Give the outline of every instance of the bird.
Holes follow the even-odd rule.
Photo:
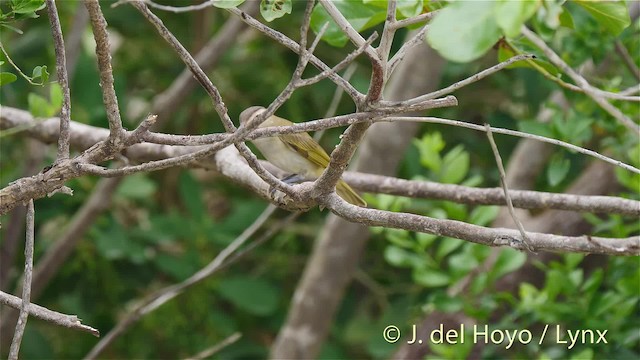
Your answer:
[[[290,175],[281,180],[286,183],[294,183],[302,181],[312,181],[318,179],[329,164],[330,158],[323,148],[307,133],[282,134],[254,139],[252,141],[265,158],[274,165]],[[336,191],[338,195],[351,204],[365,208],[368,204],[341,178],[336,185]],[[240,124],[246,124],[266,110],[263,106],[253,106],[244,110],[239,116]],[[292,121],[273,115],[260,124],[259,128],[293,125]]]

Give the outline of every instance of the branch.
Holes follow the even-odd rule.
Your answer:
[[[237,39],[249,28],[242,29],[245,25],[238,17],[230,17],[215,35],[198,53],[195,57],[196,61],[204,71],[208,71],[216,67],[221,58],[232,45],[237,45]],[[189,95],[197,84],[189,68],[185,68],[175,79],[169,87],[162,92],[154,96],[150,112],[159,116],[157,128],[176,111],[178,107]],[[243,10],[250,14],[257,13],[260,5],[258,1],[249,1],[243,6]]]
[[[640,70],[636,64],[626,48],[620,40],[615,40],[615,47],[616,51],[622,59],[626,66],[636,79],[638,81],[640,81]]]
[[[23,277],[22,301],[20,307],[20,314],[16,325],[13,339],[11,344],[8,358],[12,360],[18,359],[19,350],[26,325],[29,313],[31,293],[31,288],[33,268],[34,238],[34,221],[35,213],[33,200],[30,200],[27,205],[26,220],[25,262]]]
[[[178,296],[188,289],[213,275],[233,260],[238,259],[232,255],[239,253],[238,249],[252,236],[257,232],[276,209],[276,206],[268,206],[257,219],[213,259],[211,262],[187,279],[180,283],[168,286],[143,299],[104,337],[97,343],[85,357],[85,359],[94,359],[99,355],[119,336],[127,330],[144,316],[152,312],[168,301]],[[272,236],[279,231],[285,226],[289,224],[296,214],[292,214],[286,219],[278,223],[262,234],[260,238],[255,241],[256,243],[264,241]]]
[[[246,24],[263,33],[267,36],[298,54],[301,54],[303,50],[298,43],[289,38],[285,35],[263,24],[245,12],[235,8],[228,9],[228,11],[235,15],[240,17]],[[347,81],[335,73],[331,72],[329,75],[329,79],[333,81],[338,86],[344,89],[345,92],[352,98],[354,102],[359,103],[364,99],[364,95],[358,91]],[[331,69],[327,65],[315,56],[311,56],[310,63],[320,70],[325,71]]]
[[[521,32],[529,40],[545,54],[551,63],[558,67],[576,82],[576,84],[604,110],[633,132],[636,136],[640,136],[640,125],[635,123],[618,109],[611,104],[597,93],[596,89],[589,84],[587,80],[575,71],[565,62],[540,38],[533,32],[529,30],[526,26],[523,26]]]
[[[59,18],[54,0],[46,0],[47,8],[54,45],[56,60],[56,71],[59,83],[61,87],[63,95],[63,102],[60,114],[60,135],[58,145],[57,163],[58,161],[69,159],[69,137],[70,109],[71,105],[70,98],[69,81],[67,71],[64,42]]]
[[[433,198],[471,204],[496,205],[504,205],[504,198],[499,189],[481,189],[422,181],[412,181],[361,173],[345,173],[345,180],[360,190],[413,197]],[[549,208],[600,213],[618,213],[635,216],[640,212],[638,202],[614,197],[583,197],[572,195],[510,190],[514,206],[528,209],[541,208]],[[38,127],[33,127],[36,122],[32,115],[25,111],[4,106],[0,112],[0,128],[4,129],[19,126],[31,126],[30,135],[45,142],[55,142],[59,129],[57,117],[38,122]],[[288,133],[317,130],[351,123],[351,121],[364,121],[374,113],[369,112],[345,115],[297,124],[290,127],[275,127],[258,129],[247,137],[270,136],[279,133]],[[192,153],[204,147],[180,146],[166,146],[151,144],[138,144],[127,149],[125,155],[133,161],[147,161],[151,159],[165,159]],[[108,137],[108,130],[71,121],[71,144],[75,149],[84,150]],[[260,179],[249,177],[240,166],[248,167],[235,158],[229,160],[225,168],[232,172],[224,174],[238,183],[245,184],[262,196],[268,199],[268,187],[260,188]],[[485,131],[484,127],[468,123],[436,118],[415,118],[407,117],[407,121],[424,120],[436,123],[443,123],[462,126],[480,131]],[[493,133],[532,137],[537,140],[554,143],[559,141],[504,129],[492,128]],[[189,161],[190,166],[204,167],[210,169],[220,169],[220,163],[202,160],[195,163]],[[10,208],[21,201],[2,197],[6,191],[15,191],[5,188],[0,191],[3,206]],[[604,157],[609,163],[618,161]],[[636,173],[640,171],[626,164]],[[216,159],[225,159],[225,157],[216,155]],[[326,126],[321,126],[323,121],[327,121]],[[13,206],[10,201],[15,201]]]
[[[520,250],[526,250],[520,234],[517,230],[497,228],[488,228],[459,221],[444,219],[438,219],[407,213],[399,213],[374,209],[363,208],[347,203],[334,192],[321,199],[320,203],[337,215],[347,220],[369,226],[380,226],[388,228],[395,228],[432,234],[440,236],[446,236],[489,246],[508,246]],[[640,235],[626,238],[608,238],[585,236],[574,237],[531,232],[525,232],[536,250],[567,252],[574,252],[632,256],[640,255]]]
[[[85,5],[89,14],[93,30],[94,37],[96,44],[96,53],[100,76],[100,86],[102,91],[104,104],[109,124],[110,132],[109,140],[117,144],[122,141],[124,134],[124,130],[122,126],[117,98],[114,87],[114,81],[111,64],[111,60],[109,40],[106,21],[101,11],[98,0],[85,0]]]
[[[192,357],[187,358],[187,360],[198,360],[208,358],[215,354],[224,348],[234,343],[239,340],[242,336],[240,332],[236,332],[222,341],[207,349],[206,349]]]
[[[493,137],[489,124],[485,124],[486,133],[499,171],[501,183],[504,195],[509,212],[519,231],[520,231],[521,237],[528,250],[534,254],[535,249],[532,245],[530,240],[527,236],[522,224],[515,213],[511,198],[509,191],[502,159],[500,155]]]
[[[212,100],[214,108],[220,117],[225,128],[229,132],[234,132],[236,129],[227,112],[227,109],[217,88],[211,81],[190,54],[175,37],[164,25],[162,21],[146,7],[144,3],[139,1],[133,1],[129,3],[135,8],[156,28],[158,32],[174,50],[191,71],[193,75],[209,95]]]
[[[409,104],[414,104],[433,99],[449,94],[465,86],[478,81],[503,69],[516,62],[531,59],[536,59],[535,55],[527,54],[520,55],[517,55],[510,58],[465,79],[455,83],[447,87],[412,99],[405,101]]]
[[[100,334],[98,330],[89,326],[82,324],[80,319],[77,316],[64,314],[50,310],[41,306],[31,303],[28,309],[29,315],[42,320],[64,327],[89,333],[99,338]],[[11,307],[16,309],[20,309],[22,303],[20,298],[4,292],[0,290],[0,304]]]

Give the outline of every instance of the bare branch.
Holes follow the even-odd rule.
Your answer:
[[[428,29],[428,25],[425,25],[410,39],[404,42],[400,48],[390,60],[389,59],[386,75],[387,81],[391,75],[394,71],[397,66],[404,58],[409,51],[416,46],[424,43],[427,29]]]
[[[515,213],[508,187],[506,180],[506,176],[502,160],[493,137],[489,124],[485,124],[486,133],[491,146],[492,151],[494,155],[499,172],[502,187],[507,206],[513,220],[516,224],[519,231],[520,231],[521,237],[528,250],[535,253],[535,249],[527,235],[522,224]]]
[[[274,40],[298,54],[301,54],[303,51],[298,43],[289,38],[285,35],[263,24],[248,14],[236,8],[229,8],[228,11],[238,16],[247,24],[253,28],[263,33]],[[335,84],[344,89],[347,94],[357,103],[361,102],[365,96],[358,91],[347,81],[335,73],[331,72],[329,75],[329,79],[333,81]],[[331,69],[327,65],[315,56],[311,56],[310,63],[320,70],[325,71]]]
[[[31,286],[33,271],[34,234],[34,221],[35,213],[33,200],[30,200],[27,205],[26,220],[25,262],[23,281],[22,300],[19,317],[16,326],[13,339],[11,344],[8,358],[12,360],[18,359],[19,350],[29,314],[31,291]]]
[[[103,96],[103,101],[107,115],[110,131],[110,140],[117,144],[121,141],[124,135],[117,98],[114,87],[114,81],[111,64],[111,60],[109,40],[106,21],[101,11],[98,0],[85,0],[85,5],[89,13],[91,23],[96,44],[96,53],[100,76],[100,85]]]
[[[392,43],[394,38],[396,29],[398,29],[394,26],[396,23],[396,12],[397,2],[394,0],[389,0],[387,6],[387,13],[383,31],[381,36],[381,40],[379,45],[377,49],[378,58],[382,61],[382,65],[385,70],[387,70],[387,61],[388,61]]]
[[[54,44],[54,48],[56,56],[56,70],[58,81],[61,87],[63,95],[63,101],[60,116],[60,136],[58,142],[58,148],[57,161],[65,160],[69,158],[69,137],[70,109],[71,105],[70,98],[69,82],[66,65],[65,47],[59,18],[54,0],[46,0],[47,8]]]
[[[529,30],[526,26],[523,26],[521,32],[529,40],[545,54],[551,63],[558,67],[576,82],[576,84],[604,110],[633,132],[635,136],[640,136],[640,125],[635,123],[617,108],[609,103],[606,99],[599,95],[595,88],[590,85],[587,80],[575,71],[565,62],[540,38],[533,32]]]
[[[76,316],[72,315],[68,315],[56,312],[35,304],[31,303],[28,309],[29,315],[42,320],[64,327],[89,333],[97,337],[101,336],[98,330],[89,326],[82,324],[80,319]],[[4,292],[0,291],[0,304],[11,307],[20,310],[22,302],[20,298]]]
[[[539,141],[549,143],[563,147],[576,152],[591,156],[611,164],[625,169],[632,172],[640,174],[640,169],[618,160],[613,159],[594,151],[590,150],[559,140],[513,130],[497,128],[492,127],[491,132],[526,138],[533,139]],[[387,121],[414,121],[434,123],[453,125],[480,131],[485,131],[483,126],[455,120],[444,119],[429,117],[390,117],[384,120]]]
[[[181,294],[192,286],[201,282],[216,273],[231,262],[238,258],[232,255],[239,254],[238,249],[253,235],[257,232],[276,209],[275,206],[269,205],[257,219],[224,249],[208,264],[183,282],[168,286],[143,299],[104,337],[97,343],[85,357],[85,359],[94,359],[112,343],[116,338],[122,334],[141,318],[155,310],[163,304]],[[254,243],[260,243],[269,238],[286,226],[294,219],[296,214],[293,214],[284,220],[279,222],[263,233]]]
[[[396,29],[397,29],[428,21],[432,19],[440,10],[436,10],[426,13],[425,13],[412,17],[397,21],[392,25]]]
[[[249,30],[241,19],[231,16],[224,24],[216,34],[198,53],[194,58],[204,71],[208,71],[216,67],[219,61],[230,47],[237,44],[237,40],[241,34]],[[153,97],[150,113],[158,114],[159,118],[157,126],[158,128],[165,120],[169,119],[181,103],[186,99],[197,84],[189,68],[185,68],[175,79],[167,89]],[[249,14],[254,14],[258,12],[259,6],[259,2],[255,1],[249,1],[241,8]]]
[[[361,191],[435,200],[443,200],[472,205],[506,205],[505,198],[501,188],[478,188],[420,180],[408,180],[385,176],[354,172],[345,172],[344,179],[355,188]],[[619,214],[636,217],[640,215],[640,201],[610,196],[590,196],[509,189],[509,193],[515,207],[525,209],[554,209],[596,213]]]
[[[212,100],[214,108],[220,117],[225,128],[229,132],[234,132],[236,129],[227,112],[227,109],[217,88],[211,81],[190,54],[175,37],[164,25],[162,21],[145,6],[143,2],[137,1],[131,1],[131,5],[135,8],[156,28],[158,32],[179,56],[184,63],[188,66],[196,79],[210,96]]]
[[[349,221],[355,222],[370,226],[379,226],[428,233],[440,236],[447,236],[489,246],[507,246],[521,250],[526,249],[518,231],[510,229],[488,228],[448,219],[438,219],[407,213],[400,213],[359,207],[346,202],[334,192],[320,199],[321,204],[328,208],[337,215]],[[586,236],[574,237],[531,232],[526,233],[534,247],[538,250],[550,251],[575,252],[633,256],[640,255],[640,235],[626,238],[606,238]]]
[[[366,41],[360,34],[348,21],[336,6],[330,0],[318,0],[318,3],[326,10],[328,14],[336,23],[354,45],[358,48],[362,46]],[[375,50],[372,46],[366,47],[365,54],[373,61],[378,61],[379,58]]]
[[[404,182],[407,180],[379,178],[368,174],[360,174],[354,179],[348,176],[349,182],[363,190],[373,192],[387,192],[398,195],[431,197],[442,191],[450,200],[478,204],[503,204],[501,194],[493,189],[485,193],[475,193],[476,189],[463,187],[457,188],[447,188],[448,185],[440,184],[441,188],[427,182],[422,186]],[[547,204],[551,207],[571,210],[601,212],[619,212],[633,215],[637,213],[637,203],[627,203],[614,204],[604,199],[594,199],[595,203],[580,205],[584,199],[563,198],[561,194],[555,194],[551,199],[551,194],[535,192],[520,195],[516,192],[511,191],[514,202],[518,207],[533,208]],[[342,126],[380,116],[379,112],[366,112],[339,116],[296,124],[289,127],[275,127],[258,129],[248,135],[248,139],[279,134],[319,130],[332,127]],[[164,159],[169,158],[181,165],[191,164],[193,158],[202,158],[195,153],[207,148],[183,146],[160,146],[152,144],[140,144],[128,148],[126,155],[134,160]],[[640,173],[639,169],[583,148],[557,140],[506,129],[492,128],[492,132],[528,138],[565,147],[571,150],[592,156],[636,173]],[[101,141],[108,136],[108,130],[71,122],[71,143],[75,148],[86,149]],[[22,126],[35,124],[35,119],[28,112],[6,107],[0,113],[0,128]],[[382,121],[420,121],[458,126],[485,132],[485,127],[460,121],[427,117],[381,117]],[[41,121],[38,127],[30,131],[32,136],[46,142],[56,141],[59,127],[57,117]],[[0,191],[3,206],[8,209],[20,202],[18,197],[2,197],[6,194],[13,193],[20,186],[10,185]],[[122,172],[109,174],[114,176],[124,174],[126,168],[109,171]],[[196,166],[215,167],[200,160]],[[221,140],[234,135],[224,134],[211,134],[224,136]],[[539,198],[541,203],[531,203],[535,197]],[[192,156],[188,161],[177,156]],[[631,206],[627,212],[619,209],[626,206]],[[597,203],[601,203],[603,207],[598,207]],[[405,186],[407,191],[401,191]]]
[[[368,91],[364,103],[357,102],[357,106],[368,106],[379,101],[381,96],[384,85],[385,73],[385,64],[380,58],[377,52],[370,46],[365,49],[365,53],[371,62],[372,68],[372,74]],[[323,6],[329,15],[336,23],[339,27],[356,47],[362,46],[366,41],[353,27],[344,16],[330,0],[319,0],[319,4]],[[354,140],[359,136],[354,136],[358,133],[360,138],[368,126],[364,125],[357,125],[353,133]],[[391,6],[396,7],[392,1]],[[393,17],[395,19],[395,10]],[[363,108],[358,110],[367,110]]]
[[[221,350],[226,347],[234,343],[242,337],[242,333],[236,332],[228,337],[222,341],[207,349],[193,356],[194,357],[187,358],[187,360],[198,360],[208,358]]]
[[[405,101],[409,104],[413,104],[447,95],[463,87],[480,80],[499,71],[515,62],[531,59],[535,59],[535,55],[525,54],[517,55],[498,64],[484,70],[476,74],[442,89]]]
[[[365,51],[366,47],[370,45],[377,38],[377,34],[373,33],[367,40],[364,45],[350,53],[350,54],[333,67],[333,68],[325,70],[318,74],[310,78],[298,81],[298,86],[301,87],[311,85],[316,83],[328,77],[332,74],[337,73],[352,62],[356,58]]]
[[[636,79],[638,81],[640,81],[640,70],[629,53],[627,49],[620,40],[615,40],[615,47],[616,51],[623,61],[627,67]]]

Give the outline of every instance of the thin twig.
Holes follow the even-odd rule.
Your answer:
[[[187,360],[199,360],[207,358],[215,354],[226,347],[234,343],[242,337],[242,333],[236,332],[213,346],[193,356],[194,357],[187,358]]]
[[[361,47],[366,41],[358,31],[356,31],[336,6],[334,3],[329,0],[318,0],[318,2],[326,11],[328,15],[332,18],[353,44],[357,47]],[[375,50],[371,45],[365,48],[365,54],[373,61],[379,60],[378,56]]]
[[[343,89],[337,86],[328,108],[324,115],[325,118],[327,118],[335,115],[336,111],[344,93]],[[358,65],[356,63],[352,63],[346,70],[344,74],[343,73],[343,78],[349,81],[357,69]],[[315,132],[313,137],[316,142],[319,142],[323,135],[326,129],[323,129]]]
[[[37,83],[33,82],[31,77],[25,74],[13,61],[5,49],[1,41],[0,42],[0,49],[7,60],[20,75],[28,82],[32,85],[39,86],[44,85],[41,83]]]
[[[522,237],[522,240],[530,252],[535,252],[535,249],[530,241],[522,224],[515,213],[508,187],[506,180],[506,174],[503,166],[503,162],[492,134],[491,128],[489,124],[485,124],[486,133],[499,171],[501,183],[504,195],[509,212],[519,231]]]
[[[33,303],[31,303],[28,309],[29,314],[34,317],[53,324],[64,327],[89,333],[99,338],[100,334],[99,331],[92,327],[82,324],[80,320],[77,316],[64,314],[50,310],[46,308]],[[11,307],[15,309],[20,309],[22,304],[22,300],[16,296],[0,291],[0,304]]]
[[[270,217],[277,208],[273,205],[269,205],[252,224],[248,227],[235,239],[226,247],[208,264],[183,282],[165,287],[139,302],[105,337],[92,348],[90,352],[86,355],[85,359],[94,359],[109,345],[118,337],[144,316],[152,312],[163,304],[181,294],[187,289],[204,280],[216,273],[226,264],[228,259],[252,236],[257,232]],[[263,234],[260,239],[264,238],[267,239],[288,224],[284,221],[281,221]]]
[[[412,17],[397,21],[392,25],[396,29],[397,29],[428,21],[432,19],[440,10],[437,10],[425,13]]]
[[[122,124],[117,98],[114,87],[114,81],[111,63],[110,44],[106,21],[102,13],[98,0],[85,0],[85,5],[89,13],[90,21],[92,25],[94,37],[96,44],[96,53],[100,76],[100,85],[110,130],[110,140],[116,143],[120,142],[124,135],[124,130]]]
[[[296,53],[301,54],[302,50],[299,44],[281,33],[263,24],[247,13],[236,8],[231,8],[226,10],[239,17],[248,25],[257,30]],[[339,86],[343,88],[348,95],[352,98],[354,102],[359,103],[364,99],[364,95],[357,90],[347,81],[339,76],[338,74],[331,72],[329,75],[329,79]],[[320,70],[325,71],[331,68],[315,56],[311,56],[310,63]]]
[[[297,85],[300,87],[314,84],[326,78],[331,74],[337,73],[352,62],[356,58],[377,38],[377,33],[373,33],[361,47],[355,50],[348,55],[331,69],[327,69],[316,75],[307,79],[303,79],[299,81]]]
[[[58,142],[58,152],[56,160],[58,162],[69,158],[69,139],[70,135],[69,131],[71,105],[70,98],[69,82],[66,65],[66,59],[64,41],[59,18],[54,0],[46,0],[47,7],[51,30],[54,43],[54,47],[56,58],[56,70],[57,76],[63,95],[63,101],[60,113],[60,134]]]
[[[31,287],[33,267],[34,237],[34,221],[35,213],[33,200],[32,199],[27,203],[26,224],[25,261],[23,280],[22,302],[19,315],[10,349],[8,358],[12,360],[18,359],[19,350],[29,314],[30,306]]]
[[[228,114],[226,105],[224,103],[221,95],[217,88],[211,81],[191,55],[177,39],[164,25],[161,19],[160,19],[147,8],[143,2],[136,1],[129,3],[135,8],[156,28],[159,34],[174,50],[185,64],[189,68],[196,79],[205,90],[211,99],[215,110],[218,114],[227,132],[234,132],[236,129]]]
[[[400,48],[393,56],[388,62],[388,68],[386,72],[386,77],[385,81],[388,80],[396,68],[404,58],[410,49],[416,46],[424,43],[427,29],[428,29],[428,25],[424,25],[412,38],[404,42]]]
[[[527,54],[520,54],[512,57],[502,62],[473,75],[463,80],[457,82],[447,87],[406,101],[409,104],[413,104],[447,95],[463,87],[487,77],[503,69],[516,62],[535,58],[535,55]]]
[[[620,40],[615,40],[615,47],[616,51],[632,74],[633,74],[637,81],[640,81],[640,70],[629,53],[627,49]]]
[[[633,132],[635,136],[640,136],[640,125],[635,123],[618,109],[601,96],[599,94],[594,87],[590,85],[588,81],[574,70],[547,45],[544,40],[539,37],[533,32],[523,25],[521,30],[522,34],[544,53],[551,63],[558,67],[572,79],[586,94],[604,110],[621,123]]]
[[[538,135],[512,130],[492,127],[492,132],[508,135],[532,139],[543,142],[549,143],[566,148],[570,150],[590,156],[635,173],[640,174],[640,169],[633,166],[606,156],[594,151],[584,148],[559,140]],[[384,120],[387,121],[412,121],[434,123],[458,126],[480,131],[485,131],[484,126],[456,120],[444,119],[432,117],[390,117]]]

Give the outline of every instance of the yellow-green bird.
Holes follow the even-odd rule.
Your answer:
[[[267,160],[277,167],[291,175],[282,180],[285,182],[292,183],[302,180],[311,181],[317,179],[329,164],[330,157],[324,150],[308,133],[281,134],[271,137],[256,138],[252,141]],[[355,205],[365,207],[366,203],[349,185],[340,179],[336,186],[336,193],[348,202]],[[246,109],[240,115],[240,123],[245,124],[267,109],[261,106],[254,106]],[[290,126],[294,124],[285,119],[272,115],[261,124],[259,128],[282,126]]]

